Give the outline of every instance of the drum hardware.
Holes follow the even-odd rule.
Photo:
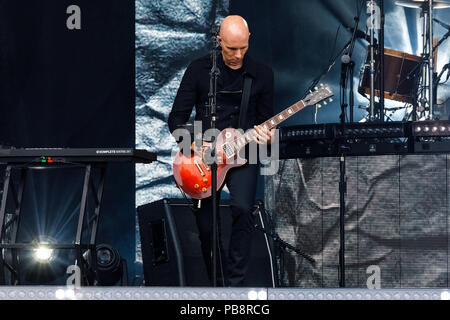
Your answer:
[[[419,9],[421,10],[422,26],[422,43],[421,66],[421,76],[417,88],[417,96],[415,97],[420,104],[413,104],[413,112],[412,119],[416,121],[418,109],[423,109],[428,112],[427,119],[432,120],[434,115],[434,111],[433,108],[436,103],[436,97],[435,82],[436,72],[437,50],[438,46],[445,40],[448,35],[439,42],[433,38],[433,13],[435,9],[441,9],[450,8],[450,2],[441,0],[416,0],[412,1],[396,1],[396,4],[400,6]]]
[[[450,8],[450,1],[397,1],[396,5],[421,9],[423,35],[422,36],[422,54],[417,56],[385,48],[383,59],[380,59],[379,50],[372,53],[373,47],[368,45],[365,63],[360,72],[360,80],[358,92],[370,100],[367,118],[369,122],[377,112],[384,113],[384,106],[377,107],[371,94],[380,98],[379,102],[382,97],[387,99],[405,103],[405,108],[409,109],[408,105],[412,106],[412,111],[407,111],[411,113],[404,119],[417,120],[431,120],[435,114],[434,106],[436,106],[437,86],[440,84],[436,72],[437,49],[450,35],[450,28],[444,23],[433,18],[433,9],[439,9]],[[433,32],[432,25],[433,20],[449,30],[439,41],[432,37]],[[380,95],[378,88],[372,91],[372,81],[376,82],[384,80],[384,94]],[[383,61],[386,68],[382,78],[380,68]],[[375,67],[372,60],[372,56],[376,56]],[[374,75],[372,70],[376,70]]]

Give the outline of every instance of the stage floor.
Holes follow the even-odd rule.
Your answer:
[[[450,300],[450,289],[446,288],[426,289],[343,289],[336,288],[322,289],[280,288],[214,288],[192,287],[87,287],[73,288],[65,286],[2,286],[0,290],[0,300]]]

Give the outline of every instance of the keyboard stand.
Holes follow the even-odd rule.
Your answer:
[[[89,250],[92,271],[96,274],[97,267],[96,246],[96,239],[104,187],[105,174],[107,166],[107,162],[79,163],[64,164],[58,163],[50,163],[40,164],[35,162],[17,163],[6,163],[5,175],[0,210],[0,285],[21,285],[19,270],[18,249],[34,249],[36,244],[28,243],[17,243],[17,238],[22,208],[24,190],[28,171],[33,168],[46,169],[82,167],[84,176],[77,229],[74,243],[68,244],[47,244],[50,249],[71,249],[76,250],[76,264],[81,270],[81,285],[96,285],[88,277],[87,262],[83,256],[84,250]],[[89,218],[88,205],[88,199],[94,199],[93,215]],[[13,214],[6,215],[8,200],[13,208]],[[96,184],[93,179],[94,171],[99,171],[99,178]],[[82,235],[90,229],[90,233],[87,240]]]

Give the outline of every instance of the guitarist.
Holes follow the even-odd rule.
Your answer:
[[[217,112],[216,129],[221,130],[228,128],[239,128],[240,111],[245,77],[251,77],[250,94],[246,108],[246,112],[240,119],[245,119],[240,129],[246,130],[252,128],[256,131],[256,143],[261,144],[270,143],[274,133],[256,125],[265,121],[273,116],[273,106],[274,76],[271,68],[255,61],[246,55],[249,45],[250,32],[246,21],[240,16],[232,15],[227,17],[222,21],[217,39],[221,47],[221,52],[218,56],[217,62],[220,73],[217,82]],[[226,176],[225,183],[230,193],[230,200],[232,215],[232,228],[228,258],[219,245],[217,275],[223,279],[219,279],[218,284],[228,286],[242,286],[250,257],[250,250],[254,220],[252,213],[256,193],[259,164],[247,164],[243,166],[231,169]],[[205,108],[208,102],[209,82],[212,63],[209,54],[190,63],[183,77],[168,119],[169,128],[171,132],[178,128],[183,127],[188,121],[195,105],[196,111],[195,121],[202,121],[202,128],[203,132],[209,128],[211,120]],[[212,198],[202,199],[200,207],[196,213],[196,218],[203,255],[210,280],[211,280]],[[194,141],[191,146],[191,151],[198,152],[211,145],[204,141],[199,149]],[[217,195],[220,200],[220,189]]]

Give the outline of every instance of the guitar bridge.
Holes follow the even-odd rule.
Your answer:
[[[201,168],[199,164],[195,159],[194,162],[194,163],[202,176],[205,176],[205,174]]]

